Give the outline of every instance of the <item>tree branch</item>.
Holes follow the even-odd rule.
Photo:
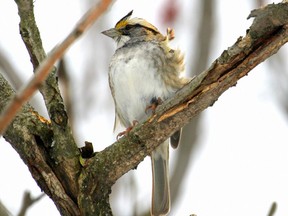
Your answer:
[[[20,211],[19,210],[18,216],[25,216],[28,209],[34,204],[43,198],[46,195],[43,193],[41,194],[35,198],[33,198],[31,197],[31,193],[27,191],[25,191],[23,197],[22,205]]]
[[[187,174],[187,170],[191,168],[190,163],[193,159],[193,154],[197,148],[198,141],[199,137],[199,126],[201,123],[202,115],[198,115],[188,124],[182,129],[182,133],[181,144],[178,148],[176,158],[175,168],[171,177],[170,181],[171,207],[176,202],[181,192],[182,186],[185,185],[181,183],[185,181],[185,175]],[[198,31],[197,36],[193,50],[197,53],[196,58],[188,63],[191,69],[189,69],[191,76],[197,75],[207,67],[208,63],[209,55],[211,51],[212,47],[212,40],[214,37],[215,19],[214,0],[202,0],[200,4],[201,15],[198,22]],[[178,169],[179,166],[182,169]]]
[[[55,75],[56,71],[55,69],[50,73],[56,61],[60,59],[68,48],[82,35],[107,8],[110,4],[112,0],[103,0],[88,11],[75,28],[60,45],[56,46],[47,57],[44,50],[37,25],[34,17],[33,4],[33,0],[17,0],[16,3],[18,7],[18,13],[20,17],[20,33],[28,51],[35,71],[35,75],[25,88],[18,92],[2,114],[0,118],[0,134],[2,133],[21,107],[34,93],[39,88],[43,96],[48,112],[53,130],[54,146],[50,152],[51,156],[56,161],[52,165],[57,176],[62,179],[62,183],[66,190],[76,202],[78,189],[77,180],[80,171],[80,165],[78,160],[79,154],[69,123],[67,114],[65,110],[63,100],[60,93],[57,80]]]
[[[278,51],[288,40],[288,4],[281,3],[276,5],[269,5],[263,8],[253,11],[249,17],[255,17],[254,21],[245,37],[240,37],[235,44],[223,52],[221,56],[215,61],[208,70],[203,72],[195,78],[175,95],[172,99],[167,101],[157,109],[156,114],[142,124],[138,125],[126,136],[93,157],[86,162],[84,171],[80,177],[80,195],[78,199],[80,209],[85,209],[82,215],[86,215],[89,210],[87,206],[95,206],[90,211],[100,214],[102,209],[97,209],[97,206],[103,203],[109,202],[108,197],[112,186],[118,178],[135,167],[160,144],[180,128],[184,126],[203,110],[212,105],[219,97],[223,93],[229,88],[236,85],[238,80],[249,73],[252,69]],[[95,185],[86,185],[93,180]]]
[[[54,138],[54,147],[52,152],[51,150],[51,157],[55,158],[55,165],[62,164],[58,168],[54,169],[57,176],[63,176],[62,180],[66,181],[62,183],[66,190],[76,199],[77,189],[76,179],[77,179],[80,169],[78,161],[78,153],[76,144],[72,135],[70,127],[68,123],[68,118],[64,107],[62,98],[59,91],[58,82],[56,78],[56,69],[52,67],[55,62],[50,61],[46,70],[47,76],[43,72],[39,73],[40,78],[39,83],[35,83],[34,87],[30,86],[30,90],[34,91],[39,88],[40,92],[42,95],[51,120]],[[30,56],[31,61],[35,70],[39,67],[40,63],[47,57],[43,47],[38,27],[37,27],[34,15],[33,0],[20,0],[16,1],[18,8],[18,13],[20,17],[20,22],[19,26],[22,39]],[[64,53],[63,47],[61,52]],[[71,172],[64,172],[69,170]],[[54,69],[49,73],[52,68]]]
[[[2,203],[0,200],[0,215],[3,216],[11,216],[12,215],[8,210]]]
[[[239,79],[246,75],[256,66],[279,50],[288,40],[288,4],[281,3],[276,5],[269,5],[258,10],[253,11],[249,17],[256,17],[246,36],[238,39],[236,43],[222,54],[212,65],[208,70],[203,72],[195,78],[172,98],[157,108],[156,114],[142,124],[137,125],[128,135],[104,150],[95,154],[92,158],[84,161],[78,181],[77,201],[63,185],[65,176],[55,174],[58,167],[64,165],[55,163],[60,159],[52,157],[55,146],[51,145],[54,141],[54,127],[35,112],[29,104],[24,105],[21,111],[9,126],[3,137],[14,147],[28,167],[33,177],[44,192],[51,197],[62,215],[112,215],[109,200],[112,185],[124,174],[135,167],[161,143],[177,130],[187,124],[195,116],[215,102],[227,89],[236,84]],[[0,112],[7,105],[12,97],[18,98],[0,73]],[[38,83],[44,77],[38,78],[40,71],[49,71],[52,66],[51,62],[56,61],[56,56],[49,60],[48,56],[36,74],[33,83]],[[28,94],[20,93],[25,95],[17,105],[23,103]],[[67,172],[77,172],[78,170],[67,170]],[[62,157],[67,157],[64,151]],[[29,87],[26,91],[30,92]],[[51,55],[57,51],[54,50]]]
[[[277,203],[275,202],[274,201],[271,205],[270,210],[269,208],[268,216],[273,216],[275,214],[277,207]]]
[[[2,69],[2,72],[4,75],[9,81],[12,85],[14,89],[19,89],[23,82],[22,81],[17,73],[15,69],[3,53],[3,50],[0,49],[0,69]]]
[[[55,47],[47,57],[39,66],[36,70],[35,75],[25,88],[22,91],[18,92],[2,114],[0,118],[0,134],[3,134],[7,126],[13,119],[13,118],[20,109],[23,104],[29,100],[29,99],[39,87],[46,78],[53,67],[54,63],[61,58],[70,45],[78,39],[92,24],[103,12],[107,9],[111,2],[111,0],[103,0],[98,4],[96,5],[88,11],[75,28],[66,38],[61,44]],[[20,8],[27,6],[26,3],[28,1],[16,1]],[[29,1],[28,6],[33,8],[31,4],[32,1]],[[29,32],[26,33],[29,34]]]
[[[66,215],[79,215],[79,210],[77,206],[64,189],[62,184],[55,174],[50,165],[54,163],[54,159],[50,157],[49,151],[51,144],[53,141],[53,132],[51,129],[51,124],[42,117],[38,115],[30,105],[27,104],[22,107],[21,112],[14,119],[12,123],[8,127],[4,135],[5,140],[11,144],[11,145],[17,152],[29,169],[31,174],[39,186],[54,202],[61,214]],[[7,105],[15,93],[8,83],[0,73],[0,112]]]
[[[80,173],[79,152],[71,132],[67,116],[59,89],[53,66],[56,61],[61,58],[70,45],[84,33],[103,12],[107,9],[112,0],[103,0],[90,9],[75,28],[60,45],[55,47],[53,51],[47,57],[43,48],[40,34],[35,21],[32,0],[17,0],[18,12],[20,19],[20,32],[23,40],[29,53],[35,71],[35,75],[25,88],[20,91],[15,95],[1,75],[1,91],[6,91],[6,98],[3,99],[1,108],[2,114],[0,118],[0,136],[12,120],[18,111],[28,100],[39,87],[43,97],[52,123],[47,121],[36,112],[28,105],[22,108],[22,113],[18,117],[23,120],[20,122],[29,125],[32,117],[34,124],[41,125],[42,120],[48,127],[45,131],[40,131],[34,128],[27,130],[24,126],[18,132],[16,127],[22,126],[16,118],[12,125],[3,136],[17,151],[29,168],[33,176],[42,189],[53,199],[60,212],[66,215],[79,215],[79,210],[77,206],[78,177]],[[30,147],[26,149],[28,140],[15,137],[15,134],[31,138]],[[29,150],[33,149],[33,157],[38,166],[33,164]],[[49,139],[42,135],[46,133],[50,135]],[[8,99],[12,99],[8,106]],[[5,112],[2,108],[6,106]],[[25,115],[26,120],[22,119]],[[21,142],[22,146],[18,146]],[[3,89],[2,86],[7,86]],[[52,74],[50,72],[53,68]]]

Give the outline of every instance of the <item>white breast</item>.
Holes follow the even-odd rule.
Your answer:
[[[164,59],[160,57],[162,50],[158,48],[155,44],[145,42],[136,47],[132,46],[119,49],[117,51],[113,57],[110,66],[109,76],[110,84],[114,89],[114,95],[116,109],[119,115],[121,123],[126,127],[130,126],[134,120],[141,122],[145,120],[148,116],[145,112],[146,107],[150,104],[151,99],[154,97],[158,98],[159,97],[164,100],[171,96],[176,91],[169,87],[165,86],[159,73],[164,72],[158,69],[163,68],[163,64],[165,64]]]

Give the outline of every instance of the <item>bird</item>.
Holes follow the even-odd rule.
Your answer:
[[[115,27],[102,32],[105,35],[111,38],[116,42],[117,46],[116,50],[110,62],[108,75],[109,79],[109,84],[115,106],[115,116],[114,131],[119,122],[128,129],[121,135],[127,132],[137,123],[141,123],[148,119],[151,114],[160,103],[172,97],[180,89],[191,80],[184,77],[183,74],[185,69],[184,56],[180,50],[170,48],[169,43],[174,37],[174,29],[167,28],[167,35],[163,35],[156,27],[144,19],[135,17],[131,18],[133,10],[116,23]],[[152,175],[152,194],[151,215],[159,216],[168,214],[170,210],[169,164],[169,138],[161,144],[151,153]],[[177,148],[180,141],[181,133],[181,129],[170,136],[170,143],[173,148]]]

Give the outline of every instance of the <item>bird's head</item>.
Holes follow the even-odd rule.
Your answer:
[[[105,35],[115,40],[117,43],[118,48],[121,47],[127,43],[129,43],[141,41],[151,41],[156,40],[161,41],[165,39],[165,37],[161,34],[157,28],[145,20],[141,18],[134,18],[130,19],[131,16],[133,12],[133,10],[132,10],[125,16],[116,23],[115,27],[102,32]]]

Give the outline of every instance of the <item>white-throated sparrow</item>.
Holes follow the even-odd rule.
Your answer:
[[[171,49],[168,45],[169,40],[174,39],[173,30],[167,29],[167,36],[162,35],[157,28],[143,19],[137,18],[130,19],[133,10],[116,23],[115,27],[101,33],[113,39],[117,42],[117,49],[111,60],[109,71],[109,82],[112,94],[115,104],[115,114],[116,112],[115,125],[119,119],[120,123],[127,128],[133,126],[135,120],[140,123],[147,119],[149,116],[146,111],[148,107],[158,101],[158,97],[164,100],[174,95],[175,92],[186,84],[189,80],[180,76],[184,69],[183,56],[179,50]],[[165,215],[169,212],[170,208],[169,169],[169,140],[167,140],[153,151],[151,155],[153,178],[152,200],[151,215]],[[180,136],[180,132],[176,132],[170,139],[171,144],[175,149],[179,142]]]

